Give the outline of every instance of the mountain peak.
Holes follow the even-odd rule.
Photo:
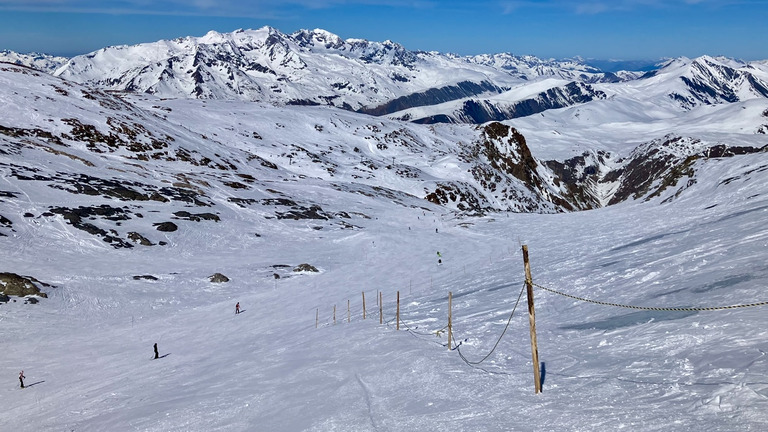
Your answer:
[[[301,46],[308,46],[321,47],[327,49],[339,49],[345,45],[345,41],[337,35],[328,31],[321,29],[308,30],[302,29],[292,34],[291,37],[297,41]]]

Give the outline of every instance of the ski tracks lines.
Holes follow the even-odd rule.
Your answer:
[[[362,379],[361,375],[358,372],[355,376],[357,381],[362,389],[364,397],[368,412],[368,416],[371,426],[374,431],[380,430],[378,426],[374,417],[372,400],[371,399],[371,392],[368,386]]]

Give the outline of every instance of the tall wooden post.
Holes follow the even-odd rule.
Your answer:
[[[383,324],[383,301],[382,294],[383,293],[379,292],[379,300],[380,318],[380,324]]]
[[[366,317],[366,311],[365,294],[363,290],[362,295],[363,315],[363,318],[365,321]]]
[[[396,330],[399,330],[400,325],[400,293],[398,289],[397,294],[397,308],[396,319],[397,321],[396,326]]]
[[[448,310],[448,346],[449,350],[451,350],[452,338],[452,292],[449,292],[449,298],[448,296],[449,301]]]
[[[542,391],[541,384],[536,333],[535,320],[535,314],[532,277],[531,275],[527,245],[523,245],[522,248],[525,271],[526,285],[528,305],[531,343],[535,385],[535,393],[539,393]]]

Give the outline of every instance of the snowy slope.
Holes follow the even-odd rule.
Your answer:
[[[682,430],[762,430],[768,427],[767,306],[705,311],[642,310],[583,302],[546,291],[543,287],[607,303],[665,308],[713,307],[768,301],[766,265],[768,190],[766,152],[691,159],[695,182],[664,190],[649,200],[634,199],[596,210],[554,214],[493,212],[473,217],[423,199],[436,183],[477,181],[467,171],[480,161],[499,170],[511,163],[537,163],[526,175],[555,193],[554,173],[542,161],[563,160],[587,151],[612,153],[606,164],[618,169],[636,151],[651,151],[669,141],[667,152],[683,159],[719,144],[759,148],[768,144],[757,128],[768,121],[764,99],[697,107],[678,117],[644,102],[610,104],[611,99],[507,122],[525,137],[531,157],[526,157],[512,130],[496,125],[415,125],[321,107],[280,107],[231,101],[162,100],[148,96],[119,96],[15,66],[0,66],[0,102],[7,108],[0,117],[0,239],[3,255],[0,271],[33,277],[55,287],[42,287],[48,296],[32,306],[20,298],[0,305],[2,372],[0,425],[14,431],[103,430],[267,430],[271,431],[394,430]],[[509,320],[523,283],[522,243],[530,248],[544,393],[535,396],[524,298]],[[448,351],[445,331],[449,291],[453,293],[453,330],[460,350]],[[402,327],[395,330],[396,292],[400,291]],[[24,370],[28,389],[16,389],[18,371]],[[379,325],[377,293],[381,292],[385,325]],[[231,281],[212,284],[209,275],[225,274]],[[151,360],[153,343],[158,343],[162,359]],[[166,221],[176,225],[175,232],[156,229]],[[367,302],[367,320],[362,319],[362,292]],[[458,354],[471,361],[487,360],[471,368]],[[232,313],[237,301],[245,313]]]

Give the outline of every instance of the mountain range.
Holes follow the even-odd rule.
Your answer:
[[[765,62],[743,62],[726,58],[671,59],[659,64],[658,69],[647,72],[603,72],[580,59],[564,60],[544,60],[531,56],[515,56],[507,53],[463,57],[435,52],[410,51],[393,41],[375,42],[358,39],[345,40],[325,30],[300,31],[287,35],[274,28],[266,27],[256,30],[240,30],[226,34],[211,32],[202,37],[189,37],[130,46],[113,46],[67,60],[30,55],[23,56],[5,52],[0,58],[53,72],[55,76],[105,89],[152,94],[159,97],[257,101],[286,105],[326,105],[369,114],[425,123],[445,122],[480,123],[493,120],[502,121],[610,97],[626,97],[662,104],[666,101],[685,109],[700,105],[768,97],[768,67]]]

